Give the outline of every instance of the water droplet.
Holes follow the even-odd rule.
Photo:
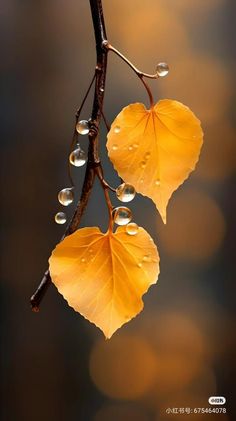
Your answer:
[[[119,126],[115,126],[114,129],[114,133],[118,134],[120,131],[121,130]]]
[[[160,180],[158,178],[155,182],[156,187],[157,186],[160,186]]]
[[[127,224],[126,229],[127,234],[132,235],[136,235],[138,232],[139,227],[138,226],[136,223],[132,222],[131,222]]]
[[[117,144],[113,144],[112,147],[113,150],[117,150],[118,149],[118,145]]]
[[[133,146],[133,148],[138,148],[139,147],[139,143],[134,143]]]
[[[152,261],[152,257],[149,255],[144,255],[143,257],[143,261],[146,262],[151,262]]]
[[[140,163],[140,167],[144,169],[146,167],[146,163],[147,162],[143,161]]]
[[[157,75],[161,77],[163,77],[167,75],[169,71],[169,67],[167,63],[163,62],[160,63],[159,62],[156,68],[157,74]]]
[[[132,151],[133,150],[133,146],[131,144],[128,148],[129,151]]]
[[[86,259],[85,258],[81,258],[81,262],[84,263],[86,262]]]
[[[74,189],[72,188],[63,188],[58,194],[58,200],[62,205],[67,206],[71,204],[73,202],[74,198]]]
[[[87,120],[83,120],[79,121],[76,125],[76,129],[79,134],[84,135],[88,134],[89,132],[89,124]]]
[[[62,224],[66,223],[67,217],[66,219],[66,214],[63,212],[58,212],[55,216],[55,222],[58,224]]]
[[[101,87],[100,90],[100,92],[104,92],[104,88]]]
[[[131,221],[132,217],[132,213],[130,209],[126,207],[118,207],[114,209],[113,208],[112,214],[114,221],[117,225],[126,225]]]
[[[82,166],[86,163],[87,159],[87,155],[86,154],[81,148],[78,148],[71,152],[71,153],[69,157],[69,160],[72,165],[78,167]]]
[[[140,269],[142,267],[142,263],[138,263],[137,265]]]
[[[123,202],[129,202],[133,200],[135,196],[136,192],[134,187],[131,184],[123,183],[117,187],[116,191],[116,195],[119,200]]]
[[[149,153],[151,152],[147,152],[145,155],[145,159],[149,159],[151,154]]]

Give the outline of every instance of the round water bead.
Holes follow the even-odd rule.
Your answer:
[[[80,148],[78,148],[71,152],[69,159],[70,163],[74,166],[79,167],[83,166],[86,162],[87,160],[87,156],[85,152]]]
[[[131,222],[126,225],[126,230],[127,234],[132,235],[136,235],[138,232],[139,228],[137,224],[133,222]]]
[[[121,129],[120,130],[120,126],[116,126],[114,127],[114,131],[117,135],[119,133]]]
[[[83,135],[87,135],[89,132],[89,124],[87,120],[83,120],[79,121],[76,125],[76,129],[79,134]]]
[[[160,63],[159,62],[156,68],[157,74],[159,77],[163,77],[167,75],[169,71],[169,67],[167,63],[163,62]]]
[[[67,220],[66,215],[64,212],[58,212],[55,216],[55,222],[58,224],[64,224],[66,221]]]
[[[132,213],[130,209],[126,207],[115,207],[117,208],[113,209],[112,214],[114,221],[117,225],[126,225],[131,221],[132,217]]]
[[[135,196],[136,192],[134,187],[130,184],[126,183],[123,183],[117,187],[116,191],[116,195],[119,200],[123,202],[129,202],[133,200]]]
[[[67,206],[71,204],[73,202],[74,198],[74,189],[72,188],[63,188],[58,194],[58,200],[63,206]]]

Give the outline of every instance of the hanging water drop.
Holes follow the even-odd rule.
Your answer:
[[[160,180],[158,178],[155,182],[156,187],[157,186],[160,186]]]
[[[83,135],[87,135],[89,132],[89,124],[87,120],[83,120],[79,121],[76,125],[76,129],[79,134]]]
[[[159,62],[156,68],[157,74],[159,77],[163,77],[167,75],[169,71],[169,67],[167,63],[163,62],[160,63]]]
[[[78,148],[71,152],[71,153],[69,157],[69,160],[72,165],[76,167],[80,167],[84,165],[85,164],[87,160],[87,156],[85,152],[80,148]]]
[[[113,150],[117,150],[118,149],[118,145],[117,144],[113,144],[112,147]]]
[[[126,230],[127,234],[132,235],[136,235],[138,232],[139,227],[138,226],[136,223],[132,222],[128,223],[126,226]]]
[[[140,166],[143,170],[146,166],[146,163],[147,162],[143,161],[140,163]]]
[[[119,200],[123,202],[129,202],[133,200],[135,196],[136,192],[134,187],[131,184],[123,183],[117,187],[116,191],[116,195]]]
[[[115,126],[114,129],[114,133],[118,134],[119,133],[121,129],[120,130],[120,126]]]
[[[74,198],[74,191],[73,187],[71,188],[65,188],[61,190],[58,194],[58,200],[63,206],[67,206],[71,204],[73,202]]]
[[[114,209],[113,208],[112,214],[114,222],[118,225],[126,225],[131,221],[132,217],[132,213],[130,209],[126,207],[118,207]]]
[[[66,223],[67,217],[66,219],[66,214],[63,212],[58,212],[55,216],[55,222],[58,224],[62,224]]]

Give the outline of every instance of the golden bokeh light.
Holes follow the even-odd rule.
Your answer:
[[[170,7],[174,9],[177,13],[178,12],[185,17],[194,19],[198,18],[207,18],[208,14],[213,12],[220,8],[220,7],[226,3],[226,0],[190,0],[192,1],[186,0],[160,0],[161,3],[164,3],[167,9]]]
[[[156,66],[158,62],[167,61],[171,62],[175,58],[189,51],[189,41],[187,32],[182,22],[172,10],[172,8],[166,8],[164,4],[157,4],[156,0],[150,0],[144,16],[143,1],[137,0],[134,8],[134,3],[123,0],[117,2],[112,2],[106,1],[106,9],[110,19],[108,30],[111,42],[119,41],[118,49],[124,49],[123,53],[128,54],[133,61],[139,66],[145,66],[146,71],[151,72],[156,69],[149,66]],[[130,28],[136,28],[131,31]]]
[[[211,57],[206,55],[198,55],[193,53],[187,56],[181,56],[181,58],[175,61],[169,77],[159,85],[163,97],[177,99],[190,107],[202,122],[204,131],[204,122],[215,122],[219,119],[222,120],[230,102],[231,93],[230,76],[226,65],[220,60],[215,57]]]
[[[151,345],[145,339],[140,336],[117,335],[108,342],[102,341],[97,343],[92,351],[90,359],[90,374],[93,381],[98,388],[106,395],[113,398],[124,399],[136,399],[144,395],[148,391],[155,381],[157,364],[156,357]]]
[[[155,386],[155,390],[156,396],[166,396],[171,392],[178,391],[188,386],[201,372],[206,354],[206,346],[204,342],[204,337],[199,329],[192,320],[183,314],[177,313],[167,313],[162,316],[158,322],[158,334],[155,341],[157,352],[157,378]]]
[[[169,206],[169,211],[167,219],[167,224],[165,227],[161,226],[158,229],[159,241],[167,253],[177,258],[187,259],[195,261],[198,261],[210,258],[216,253],[222,244],[226,230],[224,217],[219,207],[213,198],[200,191],[191,189],[191,191],[185,189],[184,193],[180,193],[174,197],[174,201]]]
[[[202,359],[205,355],[206,351],[204,343],[204,339],[203,335],[198,327],[191,318],[183,313],[175,312],[168,313],[164,313],[159,319],[158,324],[158,336],[157,334],[158,342],[158,352],[165,354],[169,351],[174,354],[178,353],[182,355],[187,358],[196,356],[197,359]]]

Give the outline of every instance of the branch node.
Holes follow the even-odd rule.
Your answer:
[[[106,50],[109,49],[109,44],[108,40],[103,40],[101,46],[102,48]]]

